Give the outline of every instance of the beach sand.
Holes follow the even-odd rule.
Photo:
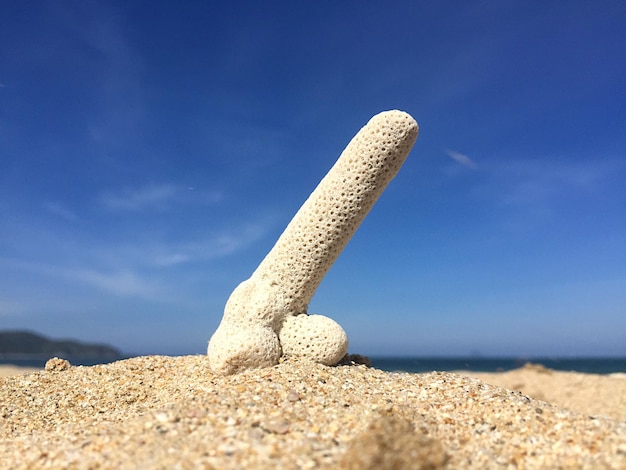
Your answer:
[[[352,469],[483,468],[605,468],[626,469],[626,416],[623,398],[626,394],[625,378],[539,371],[528,368],[502,374],[479,374],[482,380],[458,374],[437,372],[425,374],[390,373],[357,365],[328,367],[291,359],[276,366],[225,377],[212,375],[205,356],[168,357],[146,356],[93,367],[67,367],[62,361],[52,362],[45,371],[0,378],[0,461],[5,469],[72,468],[150,469],[155,468],[329,468]],[[509,389],[521,388],[525,393],[495,386],[497,376]],[[614,402],[605,397],[622,396]]]
[[[21,367],[9,365],[0,365],[0,377],[6,377],[21,374],[25,374],[35,372],[41,370],[41,369],[30,367]]]
[[[530,363],[519,369],[501,373],[481,373],[466,371],[458,372],[464,375],[477,378],[489,384],[512,390],[520,391],[525,395],[535,399],[542,400],[573,411],[593,416],[606,416],[617,420],[626,421],[626,374],[612,374],[604,375],[557,371],[545,368],[541,365]]]

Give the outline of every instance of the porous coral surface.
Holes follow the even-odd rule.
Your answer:
[[[308,317],[308,305],[319,284],[388,184],[401,167],[417,138],[419,128],[414,119],[405,112],[394,110],[375,115],[353,138],[334,165],[296,214],[274,246],[249,279],[238,286],[228,300],[222,321],[209,343],[208,353],[213,371],[228,374],[246,369],[276,364],[282,353],[306,357],[320,363],[329,365],[338,361],[347,351],[347,336],[339,324],[330,319]],[[280,335],[285,319],[291,316],[298,316],[296,329],[289,327]]]

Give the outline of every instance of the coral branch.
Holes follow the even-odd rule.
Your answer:
[[[221,324],[211,339],[208,350],[211,366],[215,371],[230,374],[242,369],[263,367],[276,364],[281,354],[300,355],[328,365],[338,362],[347,351],[347,336],[341,327],[331,319],[318,315],[307,315],[307,307],[319,284],[388,184],[402,166],[418,135],[418,125],[409,114],[399,111],[387,111],[374,116],[351,141],[334,165],[296,214],[274,246],[249,279],[238,286],[228,300]]]

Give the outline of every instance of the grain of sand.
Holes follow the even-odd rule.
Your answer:
[[[93,367],[68,367],[63,361],[51,362],[45,371],[0,378],[0,467],[8,469],[73,468],[82,469],[238,468],[271,469],[278,468],[403,469],[422,468],[477,469],[504,468],[603,468],[626,469],[626,422],[622,414],[615,417],[568,409],[463,375],[437,372],[425,374],[390,373],[357,365],[329,367],[289,359],[276,366],[225,377],[212,375],[205,356],[168,357],[146,356]],[[624,379],[607,384],[616,393],[626,394]]]

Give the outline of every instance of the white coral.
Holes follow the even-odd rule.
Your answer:
[[[312,315],[302,314],[298,315],[286,315],[278,334],[279,340],[282,346],[282,353],[286,356],[300,356],[325,365],[334,365],[344,357],[347,351],[348,341],[347,335],[341,326],[333,320],[322,315],[310,314]]]
[[[351,141],[334,165],[296,214],[274,246],[249,279],[238,286],[228,300],[222,321],[209,343],[208,352],[212,369],[219,373],[230,374],[242,369],[269,366],[277,363],[281,354],[304,356],[321,363],[330,365],[339,361],[347,351],[347,335],[336,322],[320,315],[307,315],[307,307],[319,284],[387,185],[397,173],[411,149],[418,135],[418,125],[409,114],[399,111],[387,111],[374,116]]]

